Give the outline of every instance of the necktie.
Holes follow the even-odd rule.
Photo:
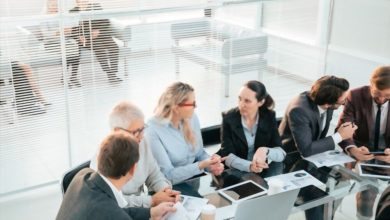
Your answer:
[[[326,111],[320,114],[320,129],[322,133],[323,130],[325,121],[325,117]]]
[[[377,108],[378,108],[376,115],[375,126],[375,131],[374,142],[374,146],[375,150],[378,150],[379,136],[380,132],[380,128],[381,112],[381,104],[377,104]]]

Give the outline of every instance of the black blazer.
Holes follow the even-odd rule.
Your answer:
[[[239,157],[243,159],[247,159],[248,151],[248,145],[247,141],[245,137],[244,130],[241,121],[241,115],[238,108],[234,108],[222,114],[223,122],[222,120],[221,141],[221,149],[216,153],[223,157],[228,155],[232,153]],[[259,109],[259,120],[257,126],[257,130],[255,138],[255,151],[260,147],[265,146],[271,148],[279,146],[281,147],[281,139],[279,135],[278,130],[275,114],[275,112],[271,110],[266,109]]]
[[[78,173],[74,178],[68,188],[63,199],[60,209],[55,220],[110,220],[108,219],[117,220],[130,220],[134,219],[139,220],[143,219],[148,220],[150,217],[150,209],[144,208],[120,208],[111,189],[108,184],[104,181],[100,175],[90,168],[85,168]]]
[[[308,92],[303,92],[298,96],[291,100],[285,112],[285,114],[279,127],[279,132],[281,136],[284,150],[288,153],[298,150],[303,157],[307,157],[316,154],[335,149],[335,144],[331,136],[326,136],[332,119],[333,111],[332,109],[327,109],[326,114],[326,120],[324,129],[321,132],[320,117],[318,107],[311,99]]]

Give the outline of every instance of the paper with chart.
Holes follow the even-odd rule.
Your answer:
[[[179,202],[175,204],[176,210],[176,212],[168,214],[164,219],[169,220],[194,220],[198,219],[199,216],[204,205],[206,205],[208,201],[208,199],[189,196],[183,195],[181,195],[181,202]]]
[[[282,188],[282,192],[295,189],[302,188],[309,185],[314,185],[321,188],[321,187],[326,185],[305,171],[303,170],[293,172],[279,175],[266,178],[264,179],[268,182],[272,179],[277,179],[284,183]]]
[[[330,166],[347,163],[355,161],[352,157],[349,156],[342,152],[335,150],[330,150],[332,151],[328,151],[310,156],[311,157],[305,157],[304,159],[308,161],[314,163],[317,168],[325,166],[329,167]]]

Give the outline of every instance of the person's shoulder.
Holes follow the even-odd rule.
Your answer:
[[[353,96],[361,95],[362,94],[366,94],[370,92],[370,90],[369,86],[360,86],[362,87],[358,87],[350,90],[350,94]]]
[[[222,113],[222,117],[225,119],[236,118],[234,117],[239,117],[241,116],[239,111],[238,107],[236,107],[231,109],[230,109]]]
[[[268,118],[272,118],[276,116],[276,112],[274,110],[266,108],[263,108],[260,113],[264,115],[264,116]]]

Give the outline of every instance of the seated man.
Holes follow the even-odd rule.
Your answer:
[[[139,153],[140,157],[137,165],[137,169],[134,174],[134,178],[125,185],[122,190],[126,200],[130,206],[141,207],[148,207],[157,205],[162,202],[174,202],[179,200],[179,192],[171,190],[171,184],[161,172],[159,167],[156,162],[151,150],[146,141],[143,141],[143,134],[145,126],[144,123],[144,116],[139,108],[129,102],[122,101],[113,108],[109,116],[109,121],[111,130],[122,130],[132,134],[140,145]],[[149,191],[157,192],[152,196],[143,194],[144,183],[148,187]],[[97,170],[96,157],[91,159],[91,168]]]
[[[365,86],[354,89],[349,93],[343,113],[340,116],[338,127],[344,122],[354,122],[359,128],[354,134],[352,138],[347,139],[340,143],[340,146],[348,153],[360,161],[366,161],[376,159],[375,163],[390,163],[390,113],[389,109],[390,89],[390,66],[383,66],[375,69],[372,73],[369,86]],[[359,219],[370,219],[373,215],[373,206],[377,192],[374,190],[367,190],[357,194],[357,211]],[[371,151],[384,151],[385,155],[377,156],[370,154]]]
[[[128,134],[122,131],[117,131],[112,133],[102,142],[98,158],[99,164],[98,173],[89,168],[82,169],[73,179],[65,195],[59,211],[56,218],[58,220],[67,219],[71,220],[82,219],[100,219],[104,220],[111,219],[129,219],[127,220],[136,219],[160,219],[169,212],[175,212],[174,203],[163,203],[151,209],[143,208],[124,208],[127,204],[120,191],[125,184],[132,178],[136,168],[136,164],[139,158],[138,143]]]
[[[347,80],[333,76],[323,76],[313,84],[310,91],[304,92],[290,102],[286,110],[282,121],[279,127],[279,132],[281,136],[283,146],[287,152],[292,152],[296,150],[304,157],[308,157],[312,155],[335,149],[336,145],[343,140],[351,138],[357,127],[350,122],[345,123],[339,128],[335,134],[328,136],[327,135],[334,110],[344,104],[347,96],[347,92],[349,88],[349,84]],[[319,206],[305,211],[307,220],[311,219],[319,220],[323,219],[323,206]],[[293,163],[296,161],[290,161]]]
[[[282,121],[279,127],[279,132],[282,139],[282,143],[285,148],[286,152],[291,152],[297,149],[302,156],[306,157],[334,149],[337,144],[343,140],[350,139],[357,128],[350,122],[345,123],[339,128],[335,134],[328,136],[327,135],[334,110],[338,109],[345,101],[349,87],[349,84],[347,80],[333,76],[323,76],[314,83],[310,91],[304,92],[290,101]]]

